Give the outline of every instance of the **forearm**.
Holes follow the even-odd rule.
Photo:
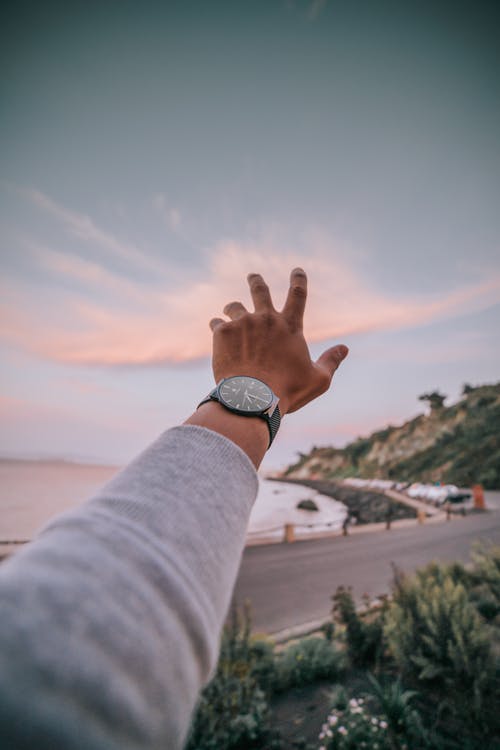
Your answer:
[[[134,749],[181,748],[198,691],[215,665],[220,630],[226,614],[243,547],[249,513],[257,491],[257,479],[249,460],[234,444],[210,431],[182,426],[166,433],[83,507],[57,518],[28,548],[3,565],[0,574],[2,596],[0,630],[0,737],[14,732],[17,742],[29,730],[36,739],[36,747]]]

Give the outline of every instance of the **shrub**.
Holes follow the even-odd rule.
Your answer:
[[[386,614],[385,631],[390,650],[403,674],[434,689],[448,699],[453,696],[456,710],[461,711],[466,706],[469,713],[479,720],[486,694],[492,689],[491,655],[487,631],[480,617],[468,597],[467,591],[463,583],[455,581],[446,567],[431,564],[411,577],[396,578],[392,602]]]
[[[371,693],[375,698],[381,713],[386,719],[388,726],[388,733],[392,743],[390,747],[399,747],[406,744],[412,748],[425,746],[427,738],[419,712],[412,706],[412,701],[418,694],[414,691],[404,689],[400,679],[383,684],[372,675],[368,675],[371,687]]]
[[[472,583],[485,587],[488,591],[491,598],[500,604],[500,546],[492,546],[485,549],[476,545],[472,556],[474,563],[473,569],[470,575]]]
[[[274,644],[266,640],[256,638],[252,638],[249,648],[250,665],[251,675],[256,681],[261,690],[268,696],[272,694],[276,688],[278,678],[276,658],[274,652]]]
[[[328,621],[322,625],[321,630],[324,636],[327,641],[332,642],[334,638],[335,632],[335,625],[332,621]]]
[[[283,690],[308,684],[324,679],[336,680],[343,671],[345,666],[345,661],[343,653],[338,651],[333,643],[322,638],[310,637],[299,641],[289,646],[280,656],[278,663],[278,689]]]
[[[218,665],[213,679],[202,692],[192,724],[186,750],[246,750],[262,748],[270,734],[268,722],[268,706],[265,693],[259,685],[259,678],[266,674],[269,667],[269,652],[267,648],[262,649],[250,640],[250,616],[247,608],[242,616],[234,609],[230,624],[224,629]],[[258,668],[259,655],[265,655]]]
[[[333,616],[345,626],[348,656],[353,666],[362,667],[370,667],[375,665],[381,657],[383,649],[383,622],[385,607],[377,613],[368,613],[364,619],[357,613],[353,598],[351,589],[340,586],[333,597]]]

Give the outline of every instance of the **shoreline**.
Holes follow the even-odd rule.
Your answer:
[[[341,484],[341,480],[305,479],[300,479],[281,477],[272,477],[268,480],[302,485],[313,489],[342,503],[347,507],[349,514],[355,518],[357,526],[375,523],[387,522],[389,513],[391,522],[406,519],[417,519],[417,513],[415,509],[393,498],[387,496],[384,492],[371,489],[361,489]]]

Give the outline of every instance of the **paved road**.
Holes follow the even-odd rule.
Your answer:
[[[235,590],[235,600],[240,603],[247,599],[251,600],[254,630],[271,633],[328,616],[331,605],[330,598],[340,584],[352,586],[358,601],[365,592],[372,598],[389,590],[391,577],[391,561],[404,570],[410,571],[433,559],[443,561],[468,560],[472,542],[477,539],[484,543],[490,540],[500,545],[500,508],[495,502],[496,508],[483,514],[471,515],[466,518],[455,517],[452,521],[378,532],[300,542],[290,545],[280,544],[249,548],[245,550]]]

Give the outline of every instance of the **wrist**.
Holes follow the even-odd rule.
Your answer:
[[[267,450],[269,442],[269,432],[266,423],[257,417],[250,418],[232,413],[219,403],[215,401],[209,401],[201,405],[184,423],[200,426],[217,432],[237,444],[248,456],[257,470]]]

